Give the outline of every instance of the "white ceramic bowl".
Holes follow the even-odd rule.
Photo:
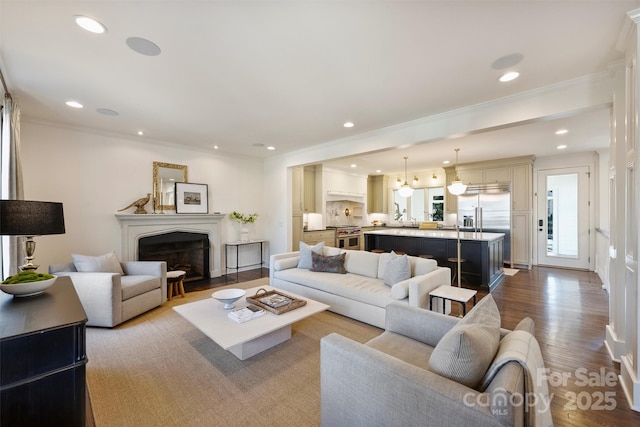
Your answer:
[[[41,294],[55,282],[57,276],[54,276],[53,278],[45,280],[18,284],[0,284],[0,290],[8,294],[14,295],[16,297],[23,297]]]
[[[231,309],[234,307],[234,303],[245,295],[246,291],[242,289],[224,289],[213,293],[212,297],[224,303],[224,309]]]

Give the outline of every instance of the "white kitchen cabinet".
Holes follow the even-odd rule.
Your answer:
[[[307,213],[311,213],[320,212],[320,210],[317,210],[316,203],[316,173],[315,166],[308,166],[304,167],[303,178],[303,210]]]
[[[384,175],[370,175],[367,180],[367,213],[388,213],[388,176]]]
[[[292,170],[292,250],[299,250],[299,242],[302,238],[303,226],[303,215],[304,211],[303,209],[304,189],[303,185],[304,175],[304,171],[302,167],[294,167]]]
[[[364,200],[367,190],[367,178],[366,176],[328,169],[323,169],[324,189],[327,195],[348,195],[360,197]]]
[[[522,164],[520,165],[514,165],[512,169],[513,178],[512,181],[512,209],[515,211],[529,211],[531,206],[532,196],[532,164]]]
[[[335,247],[335,230],[332,229],[330,230],[304,231],[303,235],[303,242],[309,245],[314,245],[320,242],[324,242],[325,246]]]
[[[512,213],[511,234],[511,266],[531,268],[531,215],[528,213]]]
[[[483,183],[509,182],[511,181],[511,166],[503,166],[505,167],[487,168],[483,170]]]
[[[458,174],[459,177],[462,182],[467,185],[480,184],[483,182],[483,169],[478,169],[476,170],[460,170]]]

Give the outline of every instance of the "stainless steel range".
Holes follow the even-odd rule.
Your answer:
[[[328,226],[327,229],[336,229],[336,247],[343,249],[360,250],[361,226]]]

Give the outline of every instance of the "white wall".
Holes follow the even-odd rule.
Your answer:
[[[41,265],[40,271],[46,271],[48,264],[69,262],[71,253],[93,254],[97,255],[114,250],[120,255],[120,226],[115,217],[116,211],[152,191],[152,167],[154,161],[188,165],[188,182],[208,184],[209,212],[229,213],[232,209],[245,213],[258,212],[260,216],[254,226],[255,237],[263,237],[270,216],[264,212],[262,184],[263,173],[261,160],[223,156],[214,151],[208,152],[178,148],[141,138],[107,135],[31,122],[23,119],[21,125],[21,144],[24,169],[25,199],[64,202],[66,234],[37,237],[36,262]],[[235,223],[225,218],[223,229],[223,242],[238,239]],[[146,207],[148,213],[153,210],[150,202]],[[132,208],[122,213],[134,213]]]

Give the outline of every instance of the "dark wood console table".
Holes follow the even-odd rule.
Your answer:
[[[54,284],[41,295],[19,298],[0,292],[0,414],[0,426],[86,426],[86,326],[87,317],[69,277],[59,277]]]

